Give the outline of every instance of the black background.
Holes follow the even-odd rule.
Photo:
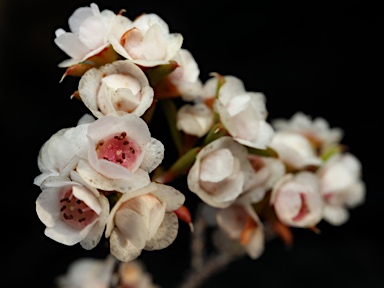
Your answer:
[[[268,242],[264,254],[257,260],[243,259],[230,265],[225,272],[215,276],[203,287],[384,287],[383,193],[382,115],[383,51],[383,17],[376,1],[211,1],[101,0],[96,2],[101,10],[110,9],[116,13],[121,9],[126,9],[125,15],[131,19],[144,12],[157,14],[167,22],[171,32],[183,33],[184,38],[183,47],[191,52],[199,66],[202,81],[208,80],[210,72],[236,76],[244,81],[247,90],[262,92],[267,96],[268,120],[283,117],[288,118],[298,111],[317,117],[323,117],[334,127],[343,128],[345,135],[342,141],[363,164],[363,178],[367,187],[366,203],[351,211],[351,219],[341,227],[334,227],[322,222],[320,235],[296,229],[294,247],[287,250],[279,239]],[[53,42],[55,29],[62,27],[68,31],[67,20],[76,8],[89,5],[91,1],[55,0],[0,0],[0,88],[2,178],[1,205],[2,241],[0,282],[2,287],[32,287],[51,288],[55,277],[65,272],[69,263],[80,257],[104,257],[108,251],[102,243],[92,251],[86,251],[78,245],[67,247],[44,236],[44,227],[35,213],[35,201],[40,191],[33,183],[33,178],[39,174],[36,159],[40,147],[52,134],[65,127],[72,127],[86,111],[79,101],[69,99],[76,88],[78,79],[69,77],[59,84],[63,70],[56,65],[67,57]],[[172,245],[162,251],[144,252],[140,257],[158,284],[164,287],[176,287],[188,266],[189,248],[189,229],[181,223],[178,237]],[[187,197],[186,205],[195,203],[197,199],[182,187]],[[156,130],[153,136],[159,138],[166,136],[166,131]],[[166,158],[173,152],[166,149]]]

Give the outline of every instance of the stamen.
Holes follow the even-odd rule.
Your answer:
[[[123,143],[123,145],[128,145],[129,143],[129,141],[125,140]]]
[[[64,202],[65,200],[67,203],[69,199],[68,198],[64,198],[60,200],[60,203]]]
[[[81,214],[84,212],[80,209],[76,210]]]
[[[60,209],[60,213],[61,212],[66,209],[66,206],[65,205],[61,207],[63,208]],[[62,202],[62,201],[61,200],[61,202]]]

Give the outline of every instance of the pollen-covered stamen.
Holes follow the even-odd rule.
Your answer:
[[[71,189],[68,189],[62,192],[62,196],[60,202],[61,208],[60,210],[62,219],[69,225],[74,228],[78,229],[82,229],[86,226],[93,222],[98,216],[91,208],[87,206],[87,204],[74,196]]]
[[[126,132],[123,132],[116,134],[111,135],[99,141],[96,146],[96,152],[99,159],[104,159],[118,164],[129,169],[133,167],[135,163],[138,156],[140,155],[141,151],[140,147],[132,139],[128,137]]]
[[[299,221],[309,213],[309,209],[306,203],[305,197],[303,193],[300,193],[301,202],[301,206],[299,211],[297,215],[291,220],[295,221]]]

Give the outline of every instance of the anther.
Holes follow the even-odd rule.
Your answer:
[[[80,209],[76,210],[81,214],[84,212]]]
[[[77,200],[76,202],[77,204],[81,204],[81,200]]]
[[[130,150],[132,154],[135,154],[135,150],[131,147],[130,146]]]
[[[60,200],[60,203],[64,202],[65,200],[67,203],[69,199],[68,198],[64,198]]]
[[[61,212],[66,209],[66,206],[62,206],[62,208],[60,210]]]
[[[82,218],[77,221],[82,222],[86,220],[86,218]]]
[[[126,139],[123,143],[123,145],[128,145],[129,143],[128,139],[127,141]]]

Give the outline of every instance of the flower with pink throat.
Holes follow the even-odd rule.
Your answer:
[[[146,123],[139,116],[131,114],[126,114],[121,116],[109,114],[98,119],[89,125],[87,130],[88,146],[88,160],[91,167],[100,174],[111,179],[129,178],[133,174],[140,169],[149,173],[154,169],[162,162],[164,155],[164,147],[162,143],[156,139],[152,137]]]
[[[365,199],[366,188],[364,183],[361,178],[361,163],[355,156],[350,153],[339,154],[333,156],[319,169],[317,173],[320,179],[320,183],[321,193],[325,202],[324,213],[324,220],[333,225],[341,225],[348,221],[349,217],[349,213],[348,208],[353,208],[363,203]]]
[[[167,23],[157,15],[153,13],[148,14],[144,13],[137,17],[133,22],[126,25],[125,33],[120,37],[116,37],[116,35],[109,34],[109,40],[115,51],[125,58],[141,66],[147,67],[151,67],[163,64],[167,64],[176,54],[181,48],[184,39],[180,33],[170,33],[169,28]]]
[[[58,176],[52,176],[47,178],[42,184],[42,191],[39,195],[36,201],[36,211],[39,218],[45,225],[45,235],[54,240],[60,243],[70,246],[80,243],[83,248],[88,250],[92,249],[99,243],[107,222],[109,211],[109,203],[106,197],[98,192],[98,190],[84,182],[80,176],[74,171],[70,171],[70,178]]]
[[[123,194],[111,211],[105,233],[105,237],[110,239],[110,250],[112,255],[124,262],[128,262],[137,258],[141,253],[143,249],[151,251],[163,249],[167,247],[175,240],[178,230],[178,219],[176,215],[173,211],[182,206],[185,200],[185,196],[173,187],[152,182],[150,184],[138,190]]]
[[[87,108],[92,112],[95,117],[99,118],[114,112],[134,114],[140,116],[151,106],[153,100],[154,92],[148,81],[147,77],[141,69],[133,63],[127,60],[120,60],[97,68],[93,68],[87,71],[80,79],[78,89],[80,97]]]
[[[324,203],[320,193],[320,185],[319,178],[313,172],[303,171],[296,174],[287,174],[276,183],[272,191],[270,201],[270,205],[272,205],[280,221],[289,226],[296,227],[313,227],[319,223],[322,219]]]

